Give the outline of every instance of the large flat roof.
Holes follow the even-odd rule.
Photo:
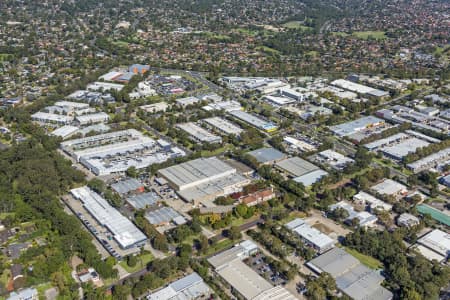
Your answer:
[[[383,120],[373,116],[366,116],[355,120],[330,127],[330,130],[334,132],[336,134],[340,136],[348,136],[362,130],[375,125],[377,124],[384,123],[384,121]]]
[[[450,216],[447,214],[428,205],[424,204],[421,204],[416,206],[417,210],[422,214],[430,214],[431,217],[439,222],[448,226],[450,226]]]
[[[203,183],[208,182],[217,178],[226,176],[235,173],[236,170],[216,157],[212,157],[208,158],[201,158],[193,160],[173,166],[160,170],[159,173],[161,175],[181,189],[194,186]]]
[[[296,177],[304,175],[316,170],[320,169],[319,168],[313,164],[299,157],[293,157],[286,159],[279,162],[275,165],[284,171]]]
[[[82,202],[85,209],[95,218],[98,223],[107,228],[113,235],[118,244],[123,248],[127,248],[146,240],[147,238],[133,223],[114,208],[102,197],[85,186],[71,190],[71,194],[78,200]]]
[[[354,257],[341,248],[334,248],[315,258],[306,264],[318,273],[325,272],[329,273],[336,281],[337,287],[350,297],[356,300],[388,300],[392,299],[393,295],[391,292],[380,285],[384,279],[379,272],[370,269],[363,265]]]
[[[447,257],[450,253],[450,234],[438,229],[435,229],[424,236],[418,240],[418,244],[419,243],[439,254],[445,257]]]
[[[239,110],[234,110],[229,112],[229,114],[251,125],[263,130],[268,131],[272,131],[277,129],[277,126],[271,122],[267,121],[264,120],[252,114]]]

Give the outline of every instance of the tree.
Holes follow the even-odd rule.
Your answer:
[[[229,230],[228,231],[228,235],[231,240],[237,240],[241,238],[242,236],[241,231],[240,233],[240,228],[237,226],[231,226]]]
[[[152,246],[157,250],[165,252],[169,251],[168,250],[168,244],[167,239],[164,235],[160,234],[157,234],[154,238],[152,242]]]
[[[205,254],[209,247],[209,243],[208,239],[205,235],[201,234],[199,237],[198,242],[198,251],[201,253]]]
[[[131,292],[131,288],[128,285],[124,284],[118,284],[113,287],[113,298],[117,300],[127,300]]]
[[[127,256],[127,265],[130,267],[135,267],[137,263],[137,259],[136,256],[132,255],[128,255],[130,256]]]
[[[138,173],[136,167],[133,166],[129,167],[126,171],[126,175],[129,177],[136,178],[138,177]]]

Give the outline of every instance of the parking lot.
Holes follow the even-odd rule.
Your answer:
[[[284,285],[287,283],[287,279],[281,274],[272,268],[266,261],[266,257],[262,253],[258,252],[258,253],[248,258],[247,263],[251,268],[275,286],[280,285]]]

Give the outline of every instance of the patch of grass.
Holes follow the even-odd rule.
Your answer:
[[[303,25],[302,22],[298,21],[290,21],[288,22],[283,24],[283,27],[290,29],[299,29],[304,31],[309,30],[310,30],[313,28]]]
[[[331,34],[337,36],[342,37],[346,37],[350,35],[344,32],[334,32]]]
[[[351,34],[354,36],[361,39],[365,39],[373,38],[377,40],[382,40],[387,38],[387,37],[384,31],[358,31]]]
[[[143,268],[150,262],[154,259],[153,255],[150,253],[145,253],[145,254],[137,256],[137,264],[133,267],[128,266],[126,260],[123,260],[119,262],[120,266],[124,268],[127,272],[132,273],[137,271]]]
[[[48,283],[44,283],[37,286],[36,288],[38,292],[39,295],[43,297],[45,296],[45,291],[53,287],[52,286],[52,285],[49,281]]]
[[[303,218],[307,217],[307,214],[303,212],[299,211],[293,211],[284,219],[282,221],[283,224],[287,223],[297,218]]]
[[[201,151],[201,156],[203,157],[207,157],[216,156],[224,152],[234,149],[234,146],[230,144],[228,144],[224,146],[212,151],[204,150]]]
[[[211,246],[207,249],[206,254],[207,256],[210,255],[214,254],[232,246],[234,243],[233,241],[228,239],[225,239]]]
[[[344,246],[345,251],[350,254],[352,255],[356,258],[363,264],[369,268],[374,269],[374,270],[381,269],[383,266],[383,264],[378,260],[372,257],[361,253],[355,250],[345,247]]]
[[[271,54],[277,54],[281,53],[277,50],[266,46],[260,46],[256,48],[256,50]]]

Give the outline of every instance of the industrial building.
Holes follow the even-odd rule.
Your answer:
[[[406,196],[408,192],[408,190],[406,186],[391,179],[386,179],[381,182],[371,187],[371,189],[374,193],[382,195],[386,195],[393,196],[396,198],[400,198]]]
[[[358,94],[362,96],[366,96],[368,97],[380,99],[384,98],[389,97],[389,92],[387,92],[382,90],[376,89],[363,85],[346,80],[342,79],[338,79],[330,83],[333,85]]]
[[[326,164],[337,170],[342,170],[347,166],[350,164],[354,163],[354,160],[347,157],[337,152],[330,149],[329,149],[318,153],[315,157],[317,162],[324,164]]]
[[[33,288],[27,288],[11,292],[7,300],[38,300],[39,298],[39,294],[37,289]]]
[[[445,224],[446,226],[450,226],[450,216],[448,213],[448,211],[444,212],[425,204],[421,204],[416,206],[417,211],[424,216],[425,214],[430,215],[431,218],[442,224]]]
[[[353,207],[349,204],[343,201],[341,201],[337,203],[329,206],[329,211],[334,211],[335,209],[340,208],[346,210],[349,216],[345,221],[346,223],[351,224],[353,219],[357,218],[358,220],[358,225],[361,227],[371,227],[377,222],[378,218],[370,213],[365,211],[359,212],[355,211]]]
[[[198,103],[202,100],[198,98],[193,96],[189,96],[191,97],[179,98],[181,99],[176,99],[176,103],[181,106],[184,107]]]
[[[439,262],[445,262],[450,254],[450,234],[438,229],[435,229],[419,239],[418,239],[416,247],[418,251],[428,259],[431,260],[436,260]]]
[[[195,124],[191,122],[187,122],[189,123],[185,123],[177,124],[176,127],[184,131],[185,132],[195,141],[203,143],[209,143],[213,144],[222,142],[222,138],[210,132]]]
[[[115,99],[111,94],[107,93],[103,93],[92,91],[82,90],[78,90],[66,97],[69,99],[71,99],[91,104],[96,104],[111,103],[115,102]]]
[[[418,112],[412,108],[407,107],[399,105],[395,105],[389,109],[382,109],[377,111],[376,115],[381,117],[392,122],[400,124],[405,123],[409,123],[415,128],[424,129],[440,133],[448,133],[450,129],[450,121],[436,116],[431,116],[425,113]]]
[[[156,193],[152,192],[148,192],[146,193],[142,193],[130,196],[131,197],[126,198],[126,202],[130,205],[136,210],[143,209],[157,205],[158,203],[161,199]]]
[[[383,120],[372,116],[367,116],[355,120],[330,127],[330,130],[334,132],[336,135],[345,137],[346,136],[350,136],[364,130],[376,127],[383,124],[384,122]]]
[[[233,135],[237,136],[243,132],[243,129],[232,123],[220,117],[211,117],[213,118],[208,118],[201,120],[204,122],[208,125],[212,127],[216,130],[227,135]]]
[[[296,138],[288,136],[283,137],[283,141],[289,145],[289,146],[302,152],[312,152],[317,150],[317,147],[314,145],[303,140],[300,140]]]
[[[185,200],[193,203],[197,205],[212,206],[212,200],[220,196],[228,195],[232,193],[241,191],[242,187],[250,183],[250,180],[239,174],[236,169],[215,157],[201,158],[193,160],[163,169],[158,171],[158,175],[166,179],[169,185],[176,190],[179,195]]]
[[[147,238],[133,223],[114,208],[102,197],[85,186],[79,188],[73,189],[70,191],[74,198],[82,203],[83,206],[96,221],[102,226],[110,231],[114,239],[122,249],[126,249],[130,248],[143,246],[147,240]]]
[[[292,157],[281,161],[275,164],[276,168],[288,174],[289,177],[293,178],[293,180],[306,186],[309,186],[318,181],[324,176],[328,174],[326,171],[322,170],[313,164],[299,157]]]
[[[72,123],[75,117],[71,116],[58,114],[42,112],[37,112],[33,114],[32,113],[31,118],[32,120],[40,124],[47,125],[52,125],[57,126],[68,125]]]
[[[384,278],[379,271],[372,270],[365,266],[356,258],[345,251],[344,249],[337,247],[315,258],[307,263],[307,266],[317,273],[327,272],[335,279],[338,289],[348,296],[355,300],[392,300],[394,295],[380,284],[384,281]]]
[[[273,164],[280,161],[285,159],[287,157],[285,154],[278,150],[274,148],[268,148],[262,148],[251,151],[246,154],[252,157],[260,164]]]
[[[205,299],[214,292],[210,288],[196,272],[191,273],[191,274],[171,283],[167,286],[147,296],[147,300],[186,300]]]
[[[150,224],[157,226],[163,226],[167,225],[172,222],[176,225],[181,225],[186,223],[187,222],[185,218],[171,207],[163,207],[150,211],[145,214],[145,218],[147,219]]]
[[[268,132],[273,132],[277,130],[278,128],[275,124],[269,121],[266,121],[252,114],[239,110],[234,110],[229,112],[230,115],[242,121],[263,131]]]
[[[411,214],[407,213],[402,213],[397,219],[397,225],[401,227],[412,227],[420,224],[420,219],[415,216]]]
[[[121,180],[112,184],[111,185],[112,190],[121,195],[124,195],[130,193],[140,193],[144,192],[145,188],[143,184],[138,180],[134,178],[127,178],[123,180]]]
[[[125,85],[120,84],[103,82],[93,82],[95,83],[88,84],[86,88],[87,90],[92,91],[109,91],[114,90],[118,92],[122,90],[124,86]]]
[[[320,253],[322,253],[329,250],[335,246],[335,241],[331,238],[325,234],[307,224],[305,221],[299,218],[297,218],[292,221],[286,224],[285,223],[285,227],[299,235],[302,240],[307,244],[318,251]]]
[[[147,167],[152,164],[163,162],[169,159],[185,155],[184,151],[176,147],[172,147],[168,142],[161,140],[156,141],[148,137],[133,129],[97,135],[68,141],[61,143],[61,148],[67,153],[82,164],[96,175],[103,175],[125,171],[132,166],[138,169]]]
[[[263,100],[267,102],[271,105],[277,107],[283,107],[283,106],[297,102],[296,100],[288,97],[275,95],[267,95],[263,97]]]
[[[159,103],[155,103],[141,106],[139,108],[148,113],[152,113],[165,112],[169,107],[169,105],[165,102],[157,102]]]
[[[208,111],[221,111],[230,112],[236,110],[244,110],[239,102],[234,100],[229,100],[231,101],[224,101],[212,103],[202,107],[203,110]]]
[[[363,191],[361,191],[353,196],[353,200],[357,202],[362,205],[368,206],[370,212],[374,212],[377,210],[391,211],[392,209],[392,205],[381,200]]]
[[[209,258],[208,261],[213,267],[216,273],[226,282],[231,286],[233,291],[238,294],[246,300],[262,300],[267,299],[268,295],[272,295],[275,297],[269,299],[291,300],[296,298],[283,287],[274,287],[267,281],[246,264],[243,261],[258,250],[257,246],[253,243],[249,241],[245,241],[229,249],[224,251]],[[276,298],[276,295],[286,295],[282,298]]]
[[[104,112],[98,112],[98,113],[78,115],[75,119],[76,123],[81,126],[94,124],[99,123],[107,123],[109,120],[109,115]]]
[[[438,165],[447,161],[450,159],[450,148],[445,149],[418,160],[412,163],[407,164],[407,168],[414,172],[415,173],[419,173],[425,170],[430,170],[438,166]]]
[[[69,138],[69,137],[73,135],[79,131],[79,128],[75,126],[67,125],[58,128],[51,132],[51,135],[55,136],[60,137],[63,139]]]

